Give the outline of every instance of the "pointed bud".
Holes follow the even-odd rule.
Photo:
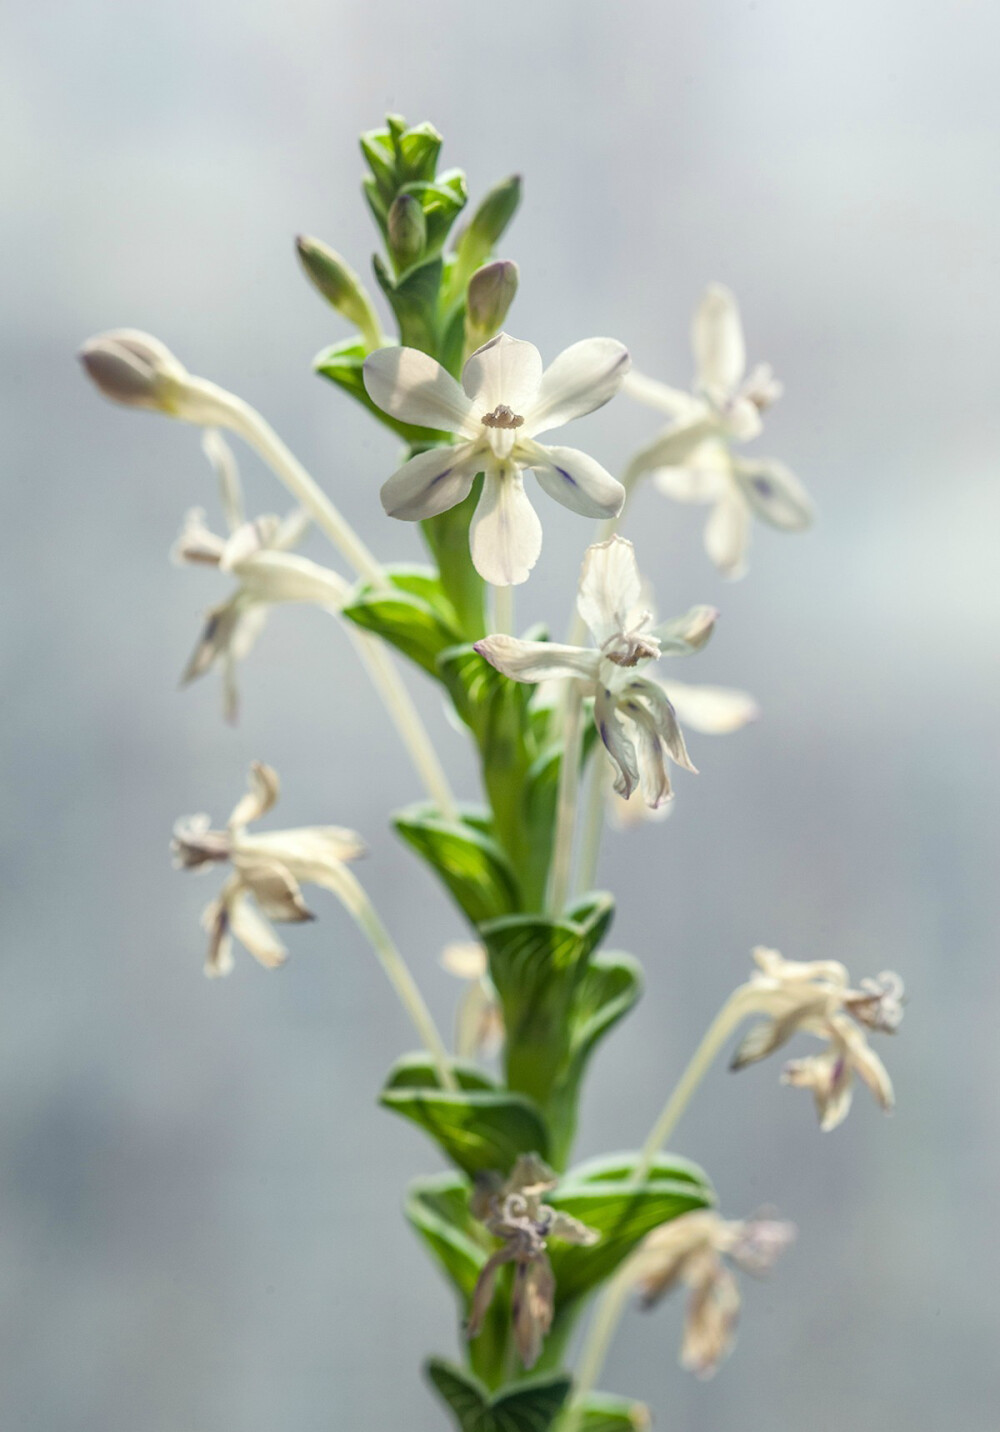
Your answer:
[[[513,217],[520,202],[522,183],[520,175],[514,174],[496,184],[487,194],[479,205],[469,224],[467,232],[488,253],[504,232]]]
[[[359,277],[337,253],[316,239],[309,236],[299,236],[296,240],[297,251],[305,273],[318,291],[338,312],[357,327],[363,337],[367,352],[383,346],[380,324],[371,300]]]
[[[413,195],[400,194],[394,200],[389,210],[387,220],[387,236],[389,248],[397,268],[401,270],[410,267],[419,259],[425,248],[427,236],[427,227],[424,212],[419,202]]]
[[[83,346],[78,355],[91,379],[106,397],[125,405],[175,414],[189,375],[167,347],[151,336],[135,330],[116,330],[89,339]]]
[[[519,280],[518,266],[513,261],[498,261],[479,268],[470,280],[467,292],[467,338],[472,348],[479,347],[500,330],[516,294]]]

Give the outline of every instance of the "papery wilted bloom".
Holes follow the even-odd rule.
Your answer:
[[[500,1268],[506,1263],[514,1263],[512,1315],[515,1342],[524,1367],[531,1368],[537,1360],[554,1315],[555,1281],[546,1248],[548,1238],[588,1247],[598,1242],[601,1235],[578,1220],[543,1203],[542,1196],[556,1187],[559,1179],[536,1154],[520,1155],[508,1178],[502,1183],[498,1177],[482,1179],[471,1197],[472,1212],[496,1238],[503,1240],[503,1246],[491,1256],[481,1270],[472,1297],[467,1332],[470,1339],[478,1335],[493,1297]]]
[[[301,509],[294,509],[283,519],[270,514],[246,521],[239,478],[233,452],[217,432],[209,429],[204,435],[203,448],[219,477],[229,534],[222,538],[207,527],[203,508],[190,509],[172,551],[172,558],[180,564],[212,566],[234,577],[239,585],[226,601],[208,610],[201,635],[181,678],[184,686],[219,664],[222,668],[224,715],[229,722],[236,721],[239,701],[235,668],[249,653],[265,623],[269,606],[278,602],[309,601],[328,606],[340,605],[348,588],[344,579],[311,561],[286,555],[301,540],[310,520]]]
[[[679,1284],[690,1290],[681,1355],[681,1366],[702,1378],[710,1377],[731,1349],[741,1304],[738,1282],[724,1258],[746,1272],[758,1275],[766,1273],[796,1235],[794,1224],[758,1217],[743,1221],[727,1221],[711,1210],[686,1213],[650,1232],[634,1255],[632,1267],[646,1307],[652,1306]]]
[[[639,671],[662,655],[687,655],[701,648],[710,637],[718,613],[711,607],[695,607],[683,617],[654,627],[652,613],[641,605],[642,588],[632,543],[618,536],[588,548],[582,565],[577,607],[598,645],[588,649],[554,643],[523,641],[507,635],[492,635],[476,643],[475,650],[511,679],[534,684],[562,677],[578,681],[585,695],[594,695],[594,717],[601,737],[616,769],[615,791],[627,799],[638,786],[647,805],[655,809],[672,796],[666,757],[693,772],[673,707],[662,685]]]
[[[674,422],[634,457],[628,468],[633,478],[651,470],[661,491],[679,501],[710,504],[712,509],[704,535],[707,552],[724,576],[735,578],[745,573],[752,515],[783,531],[799,531],[811,525],[813,505],[798,480],[784,464],[770,459],[748,459],[737,456],[732,445],[757,437],[762,429],[761,413],[780,396],[781,388],[768,365],[758,365],[747,375],[744,337],[737,303],[729,289],[715,283],[708,288],[695,313],[691,334],[697,372],[692,395],[634,373],[628,380],[627,390],[636,398],[667,413]]]
[[[276,771],[260,762],[251,763],[247,791],[234,808],[224,830],[212,829],[207,814],[180,819],[174,827],[172,850],[177,868],[203,872],[216,865],[229,865],[231,873],[218,897],[206,907],[202,922],[210,937],[205,973],[215,977],[229,973],[233,964],[231,945],[234,937],[264,966],[272,969],[284,963],[288,954],[269,922],[301,922],[314,918],[305,903],[300,884],[313,883],[340,895],[342,887],[338,875],[343,864],[365,854],[365,844],[355,832],[337,827],[309,827],[259,834],[250,833],[247,827],[273,809],[281,789]]]
[[[898,975],[885,971],[875,979],[864,979],[856,990],[850,986],[846,968],[838,961],[797,962],[785,960],[777,951],[759,946],[752,953],[759,969],[734,997],[737,1008],[744,1007],[747,1014],[759,1012],[767,1017],[750,1030],[733,1055],[731,1066],[735,1071],[774,1052],[801,1031],[826,1040],[826,1048],[818,1054],[789,1062],[782,1073],[783,1083],[812,1089],[822,1130],[828,1131],[838,1126],[849,1112],[855,1075],[861,1078],[887,1113],[894,1107],[892,1082],[881,1060],[869,1045],[863,1028],[884,1033],[895,1033],[903,1016],[903,984]]]
[[[463,370],[461,386],[434,358],[412,348],[384,348],[365,359],[364,380],[369,396],[383,411],[404,422],[456,434],[456,445],[435,448],[411,458],[382,486],[381,498],[388,515],[412,521],[434,517],[466,499],[478,473],[484,473],[484,486],[470,529],[471,557],[481,576],[498,586],[524,583],[539,557],[542,541],[542,526],[524,490],[522,472],[532,469],[544,491],[571,510],[589,517],[615,517],[624,503],[625,489],[592,458],[573,448],[541,446],[535,436],[593,411],[609,401],[619,389],[631,362],[625,346],[605,337],[582,341],[563,351],[543,373],[541,356],[533,345],[501,333],[471,355]]]
[[[487,955],[484,945],[474,941],[449,943],[442,952],[441,964],[451,974],[467,982],[467,988],[460,1002],[456,1022],[456,1053],[461,1059],[477,1056],[490,1057],[497,1053],[503,1041],[504,1027],[499,998],[489,977]]]

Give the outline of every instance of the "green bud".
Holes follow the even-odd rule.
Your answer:
[[[339,313],[358,328],[364,340],[367,351],[380,347],[383,341],[379,320],[366,289],[357,275],[337,253],[316,239],[308,236],[299,236],[296,241],[297,251],[305,273],[318,291]]]
[[[411,194],[400,194],[394,200],[389,210],[387,220],[387,236],[389,248],[398,271],[413,265],[421,256],[426,245],[427,233],[426,219],[420,202]]]
[[[467,292],[466,317],[467,347],[478,347],[500,330],[516,294],[519,280],[518,266],[513,261],[497,261],[480,268],[470,279]]]
[[[424,123],[413,127],[396,137],[399,176],[402,183],[434,181],[437,160],[443,141],[442,137],[432,124]]]
[[[466,233],[474,242],[488,253],[502,235],[513,217],[520,202],[522,183],[520,175],[515,174],[510,176],[493,187],[480,203],[469,223]]]

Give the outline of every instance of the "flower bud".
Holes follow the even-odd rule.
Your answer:
[[[166,346],[150,335],[134,330],[123,329],[102,334],[86,341],[78,355],[91,379],[106,397],[123,404],[179,416],[189,379],[188,373]]]
[[[338,254],[318,240],[309,236],[299,236],[296,240],[297,251],[305,273],[318,291],[332,306],[360,330],[368,352],[382,346],[382,336],[378,318],[366,289],[357,275]]]
[[[424,251],[427,237],[427,227],[424,212],[419,202],[413,195],[401,194],[394,199],[387,216],[387,232],[388,244],[397,269],[405,269],[415,263]]]
[[[500,330],[517,292],[519,273],[516,263],[509,261],[496,261],[477,270],[470,279],[467,294],[467,337],[474,347],[478,347]]]
[[[469,224],[467,232],[487,254],[504,232],[511,220],[519,204],[521,195],[521,175],[514,174],[496,184],[487,194],[479,205]]]

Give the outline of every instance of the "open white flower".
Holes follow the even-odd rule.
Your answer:
[[[250,521],[246,520],[239,474],[231,449],[218,432],[209,428],[204,435],[203,448],[218,477],[229,536],[218,536],[207,527],[204,509],[190,509],[170,555],[179,564],[212,566],[236,578],[239,586],[227,600],[208,610],[202,631],[180,681],[184,686],[207,673],[216,663],[222,668],[224,716],[233,724],[238,717],[239,700],[235,668],[249,654],[265,623],[269,606],[277,602],[312,601],[327,606],[340,606],[349,587],[342,577],[306,559],[289,555],[306,531],[310,518],[300,509],[294,509],[283,519],[269,513]]]
[[[585,695],[594,696],[594,717],[600,735],[616,769],[615,791],[627,799],[638,786],[651,809],[660,806],[672,796],[666,758],[694,773],[675,713],[662,685],[637,670],[662,655],[687,655],[701,648],[710,636],[718,613],[713,608],[695,607],[684,616],[653,628],[652,614],[640,605],[642,589],[632,543],[618,536],[587,548],[581,573],[577,607],[598,645],[590,649],[552,643],[523,641],[507,635],[492,635],[477,643],[475,649],[510,679],[533,683],[564,677],[579,682]]]
[[[697,1211],[682,1215],[650,1232],[638,1249],[631,1264],[646,1307],[651,1307],[676,1286],[685,1285],[690,1293],[681,1356],[681,1366],[703,1378],[710,1377],[731,1348],[741,1303],[738,1281],[723,1259],[727,1258],[743,1271],[759,1276],[768,1271],[797,1234],[791,1223],[761,1217],[740,1221],[726,1221],[713,1211]]]
[[[228,864],[233,871],[217,898],[206,907],[201,921],[209,934],[209,948],[204,972],[211,977],[229,974],[233,964],[231,945],[234,937],[264,966],[272,969],[284,963],[288,954],[269,921],[300,922],[315,918],[305,904],[300,883],[313,883],[342,896],[341,866],[365,853],[364,843],[355,832],[338,827],[308,827],[252,835],[246,827],[274,808],[281,787],[275,770],[257,761],[250,767],[247,790],[230,815],[225,830],[212,829],[207,814],[180,819],[174,827],[172,850],[177,868],[203,872],[215,865]]]
[[[861,1078],[887,1113],[894,1107],[893,1085],[881,1060],[868,1043],[864,1029],[894,1034],[903,1016],[903,983],[896,973],[885,971],[876,978],[862,980],[859,989],[851,988],[846,968],[838,961],[790,962],[774,950],[758,946],[752,954],[759,969],[734,996],[735,1008],[767,1016],[749,1031],[734,1054],[730,1068],[737,1070],[774,1052],[801,1031],[826,1040],[826,1048],[816,1055],[789,1062],[782,1073],[783,1083],[812,1089],[822,1130],[831,1131],[845,1119],[852,1101],[854,1075]]]
[[[617,516],[625,499],[624,489],[596,460],[573,448],[541,446],[535,436],[598,409],[617,393],[631,362],[625,346],[605,337],[581,341],[562,352],[544,372],[538,349],[503,332],[472,354],[463,370],[461,385],[430,356],[411,348],[384,348],[365,359],[364,380],[370,398],[385,412],[404,422],[455,434],[459,440],[454,446],[437,447],[411,458],[382,487],[381,498],[388,515],[412,521],[434,517],[466,499],[479,472],[484,473],[484,486],[470,529],[471,556],[479,574],[495,585],[513,585],[526,581],[543,545],[541,524],[525,492],[522,473],[531,468],[545,491],[572,511],[594,518]]]
[[[706,551],[723,575],[733,579],[745,573],[752,515],[783,531],[800,531],[811,525],[813,506],[797,478],[783,463],[768,459],[745,459],[734,454],[733,445],[757,437],[762,429],[761,413],[782,394],[769,366],[760,364],[747,375],[743,328],[735,298],[725,286],[712,283],[705,292],[693,319],[692,338],[696,367],[694,394],[684,393],[639,374],[630,374],[625,387],[632,396],[670,415],[671,426],[633,457],[628,467],[631,479],[651,471],[660,490],[677,501],[710,504],[712,509],[705,532]]]

